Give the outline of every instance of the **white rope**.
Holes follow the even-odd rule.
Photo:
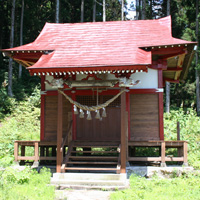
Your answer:
[[[128,92],[129,91],[125,89],[120,91],[119,93],[109,100],[102,104],[95,106],[91,106],[91,107],[84,105],[81,104],[73,100],[61,90],[59,88],[58,91],[59,92],[64,95],[67,100],[71,103],[78,107],[80,109],[88,111],[94,111],[99,110],[106,107],[116,99],[124,92]]]

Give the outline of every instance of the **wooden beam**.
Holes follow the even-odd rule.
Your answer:
[[[164,78],[164,82],[168,81],[167,82],[175,83],[179,83],[179,80],[176,80],[168,78]]]
[[[59,173],[61,172],[61,166],[63,159],[63,155],[61,151],[60,152],[62,140],[63,128],[63,98],[62,94],[58,92],[58,97],[57,114],[57,159],[56,172]]]
[[[121,94],[121,173],[126,173],[126,139],[127,129],[126,112],[126,94],[125,92]]]
[[[164,129],[163,114],[163,92],[159,92],[158,94],[158,98],[159,114],[159,126],[160,140],[164,140]],[[163,88],[163,74],[162,70],[158,70],[158,88]]]
[[[43,95],[41,95],[41,107],[40,122],[40,139],[41,141],[44,140],[44,136],[45,132],[44,134],[45,128],[45,96]],[[44,80],[45,82],[45,76],[41,76],[41,91],[45,91],[45,85]]]
[[[182,71],[182,68],[180,67],[168,67],[167,70],[163,70],[165,71],[169,72],[167,71],[172,72],[178,72]]]

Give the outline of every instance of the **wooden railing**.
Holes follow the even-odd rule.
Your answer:
[[[62,152],[65,145],[67,141],[70,137],[69,136],[72,132],[72,128],[73,120],[71,120],[67,131],[62,143],[61,146],[60,152]],[[69,144],[71,141],[68,141]]]
[[[166,162],[173,161],[179,162],[183,162],[183,164],[187,166],[188,165],[187,156],[187,142],[185,141],[129,141],[128,146],[131,147],[135,148],[136,147],[159,147],[161,152],[160,151],[160,156],[154,157],[147,156],[145,157],[140,157],[133,155],[129,155],[128,157],[128,161],[133,161],[150,162],[157,161],[161,163],[161,166],[166,166]],[[166,149],[169,148],[177,148],[178,152],[178,156],[176,157],[175,157],[172,155],[166,155]]]

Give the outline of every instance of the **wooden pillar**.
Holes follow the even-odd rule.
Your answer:
[[[57,114],[57,161],[56,172],[59,173],[61,172],[61,167],[63,159],[63,156],[61,150],[60,152],[62,142],[63,126],[63,98],[61,93],[59,91],[58,93],[58,97]]]
[[[18,142],[14,142],[14,158],[15,158],[14,160],[17,164],[18,160],[18,153],[19,149]]]
[[[34,144],[35,148],[35,162],[38,162],[39,158],[39,147],[38,142],[35,142],[35,146]]]
[[[159,112],[159,126],[160,140],[164,140],[164,130],[163,115],[163,92],[159,92],[158,95]],[[162,79],[163,73],[161,69],[159,69],[158,72],[158,88],[161,89],[163,88],[163,77]]]
[[[165,142],[163,142],[165,141],[161,142],[161,167],[166,167],[165,158]]]
[[[126,118],[127,120],[126,113],[126,94],[125,92],[121,94],[121,173],[126,173],[126,138],[127,136],[126,137],[127,131],[127,123]]]
[[[183,145],[183,161],[184,159],[183,164],[184,166],[188,166],[187,153],[188,149],[187,142],[184,142]]]

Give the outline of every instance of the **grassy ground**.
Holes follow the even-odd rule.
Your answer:
[[[130,189],[125,190],[123,191],[119,191],[111,194],[110,199],[113,200],[133,200],[131,199],[138,200],[192,200],[199,200],[200,198],[200,174],[188,174],[180,177],[173,178],[169,179],[161,179],[157,177],[155,177],[152,179],[148,179],[140,177],[134,176],[133,175],[130,179]]]
[[[51,200],[55,199],[55,190],[53,186],[49,186],[51,174],[49,170],[47,169],[42,169],[40,173],[29,168],[27,168],[23,171],[19,171],[10,167],[7,167],[5,171],[1,171],[0,174],[0,199],[3,200]]]

